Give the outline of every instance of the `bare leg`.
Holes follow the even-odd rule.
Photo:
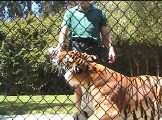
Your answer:
[[[75,102],[75,106],[79,109],[81,108],[81,101],[82,95],[82,91],[80,86],[76,86],[75,88],[74,95]]]

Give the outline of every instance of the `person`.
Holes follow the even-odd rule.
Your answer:
[[[59,35],[59,39],[57,47],[57,52],[60,52],[64,50],[64,48],[68,34],[69,30],[71,32],[70,34],[71,40],[69,46],[69,50],[72,50],[80,52],[87,52],[85,53],[90,54],[97,55],[99,59],[103,56],[101,56],[102,49],[101,45],[103,42],[103,44],[108,50],[108,63],[113,63],[115,60],[115,54],[114,49],[112,45],[112,41],[110,35],[109,37],[109,33],[107,25],[107,18],[106,13],[102,10],[96,7],[89,1],[77,1],[77,5],[74,7],[67,10],[64,15],[62,24],[61,25],[61,29]],[[74,94],[76,105],[76,106],[79,110],[81,107],[82,92],[80,86],[76,86]],[[97,61],[102,64],[102,62],[101,58]],[[100,35],[102,36],[102,40],[101,41]]]

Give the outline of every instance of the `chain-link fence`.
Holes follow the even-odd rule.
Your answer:
[[[77,2],[71,1],[0,1],[0,27],[1,48],[0,55],[1,60],[0,71],[1,74],[0,79],[0,101],[1,105],[0,112],[0,119],[4,120],[11,119],[16,119],[20,120],[27,119],[33,120],[38,119],[47,119],[54,120],[64,119],[71,120],[73,114],[78,119],[84,120],[75,113],[79,110],[75,107],[74,90],[65,79],[63,75],[58,76],[58,71],[55,69],[60,65],[53,65],[47,57],[47,48],[58,46],[59,34],[61,30],[61,25],[64,18],[65,11],[78,5]],[[102,85],[94,86],[94,83],[88,84],[88,87],[84,88],[86,96],[85,105],[93,103],[92,113],[88,113],[82,109],[78,114],[82,114],[86,119],[94,112],[91,119],[101,119],[106,120],[111,119],[115,119],[118,115],[123,117],[123,119],[130,119],[131,115],[135,119],[160,119],[162,114],[161,93],[162,79],[157,76],[162,76],[162,8],[162,1],[90,1],[96,8],[105,11],[106,15],[108,18],[107,25],[109,29],[109,36],[111,36],[116,56],[116,61],[112,64],[107,64],[106,73],[100,70],[99,77],[95,79],[103,81]],[[74,70],[79,69],[76,62],[74,67],[77,69],[70,68],[76,72],[74,75],[86,73],[90,76],[89,80],[94,80],[94,76],[92,77],[89,71],[78,73]],[[84,58],[84,60],[80,54],[80,59],[97,70],[102,68],[95,65]],[[70,35],[68,33],[64,50],[67,51],[71,40]],[[108,62],[108,50],[103,48],[102,54]],[[73,57],[68,54],[68,57],[72,57],[73,60],[77,61],[78,57]],[[135,76],[139,76],[141,75],[152,75],[150,76],[132,77]],[[94,16],[90,20],[99,19]],[[83,29],[89,29],[85,24]],[[94,89],[89,89],[91,85]],[[93,90],[98,90],[98,92],[94,92]]]

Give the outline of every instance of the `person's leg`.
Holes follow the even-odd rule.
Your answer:
[[[79,109],[81,109],[81,103],[82,95],[82,91],[80,86],[75,86],[74,95],[75,102],[75,106]],[[75,51],[82,52],[81,47],[79,42],[75,41],[70,41],[69,48],[68,50],[71,51]]]
[[[71,50],[74,51],[83,52],[84,54],[84,52],[91,55],[97,55],[99,59],[98,61],[100,61],[100,53],[101,55],[100,50],[101,52],[99,45],[96,43],[91,42],[89,43],[90,42],[75,41],[71,41],[69,47],[70,52]],[[75,87],[74,96],[75,102],[75,106],[80,110],[73,115],[74,119],[81,120],[85,120],[82,118],[88,119],[86,118],[90,117],[93,112],[93,110],[91,111],[85,111],[85,108],[84,111],[81,109],[83,106],[82,104],[81,106],[82,99],[84,96],[86,97],[88,96],[85,96],[87,94],[83,94],[80,86],[76,86],[78,87]],[[89,108],[91,107],[86,106]],[[89,102],[88,100],[87,102]],[[85,114],[82,114],[83,113]]]
[[[82,91],[80,86],[75,86],[74,96],[75,102],[75,106],[79,109],[81,109],[81,103],[82,95]]]

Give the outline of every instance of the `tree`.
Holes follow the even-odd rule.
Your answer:
[[[97,1],[95,3],[104,10],[105,10],[107,14],[109,19],[108,18],[109,22],[108,25],[110,29],[110,33],[114,41],[114,43],[116,47],[118,58],[120,57],[129,63],[130,63],[130,71],[131,75],[132,76],[142,74],[152,74],[157,75],[156,73],[152,72],[151,71],[151,66],[156,72],[157,63],[158,63],[160,54],[159,55],[160,48],[162,45],[162,32],[161,15],[162,3],[159,1],[105,1],[101,2]],[[127,59],[126,59],[122,57],[127,56]],[[121,66],[119,70],[121,70],[122,73],[122,71]],[[153,62],[154,60],[154,64],[152,64]],[[126,73],[126,74],[130,75],[130,74]],[[123,60],[122,63],[120,64],[123,64]],[[124,64],[127,65],[127,63]],[[155,60],[156,57],[156,62]]]
[[[64,1],[1,1],[0,4],[1,7],[0,10],[2,14],[1,16],[5,18],[6,19],[10,18],[10,21],[14,21],[16,19],[14,18],[21,17],[25,17],[23,18],[27,17],[28,13],[28,12],[36,14],[43,16],[44,18],[48,16],[50,14],[54,14],[58,12],[64,8]],[[32,8],[33,7],[35,7],[35,5],[37,10],[36,13],[35,12]]]
[[[5,79],[1,81],[5,87],[6,86],[8,93],[13,94],[13,93],[24,94],[33,93],[35,92],[40,93],[41,90],[48,82],[53,80],[53,82],[57,81],[56,78],[50,77],[52,78],[49,78],[49,74],[54,74],[54,69],[53,71],[52,65],[47,64],[48,60],[47,62],[45,55],[46,51],[47,48],[51,47],[55,47],[57,42],[60,22],[62,18],[59,18],[60,15],[50,16],[48,18],[44,19],[37,19],[34,14],[29,14],[27,18],[18,18],[14,20],[16,21],[10,22],[4,22],[3,29],[3,30],[6,34],[6,38],[3,40],[2,51],[2,59],[3,57],[2,66],[2,70],[3,68],[2,74]]]
[[[41,9],[41,16],[43,16],[45,18],[49,16],[51,14],[55,14],[62,11],[64,7],[64,2],[60,1],[44,1],[40,4],[42,4]]]
[[[28,13],[29,12],[33,12],[32,10],[32,6],[34,3],[38,4],[38,8],[39,10],[41,1],[34,1],[36,2],[32,1],[1,1],[0,3],[1,9],[0,9],[2,12],[2,16],[5,20],[9,19],[9,21],[13,21],[16,19],[14,18],[21,17],[25,17],[23,18],[27,17]]]
[[[15,89],[17,93],[25,94],[26,93],[36,93],[36,91],[47,90],[52,90],[48,87],[56,84],[57,78],[59,81],[59,78],[55,77],[53,67],[51,69],[51,64],[47,64],[47,62],[44,53],[45,49],[51,47],[55,47],[57,43],[59,31],[60,31],[60,25],[63,18],[63,13],[66,6],[63,7],[55,11],[53,7],[50,8],[50,2],[48,2],[43,6],[44,1],[40,1],[38,5],[38,11],[42,16],[36,17],[35,13],[26,14],[26,17],[15,17],[13,22],[3,21],[3,29],[2,29],[6,36],[6,37],[3,41],[2,47],[3,61],[2,60],[3,75],[6,80],[2,82],[6,84],[8,89],[15,88],[10,92],[14,92]],[[143,2],[139,1],[101,1],[103,2],[96,1],[96,4],[104,10],[105,10],[109,18],[108,25],[110,29],[110,34],[112,38],[114,44],[117,57],[116,62],[110,67],[113,69],[126,75],[131,76],[142,74],[161,75],[162,71],[157,74],[158,70],[162,69],[162,54],[162,38],[161,11],[162,3],[158,1],[147,1]],[[43,15],[43,11],[49,11],[48,14]],[[156,70],[157,66],[161,66],[157,69],[157,73]],[[60,80],[58,83],[60,84]],[[55,79],[56,81],[52,80]]]

